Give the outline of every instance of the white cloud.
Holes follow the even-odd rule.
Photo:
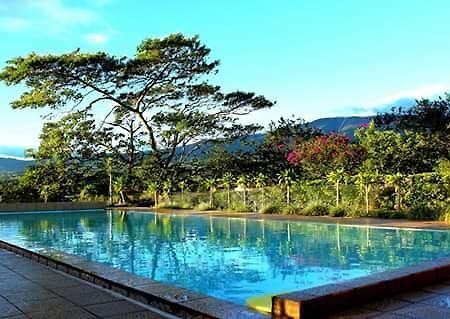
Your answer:
[[[109,38],[106,34],[100,33],[89,33],[84,36],[84,38],[88,43],[98,45],[102,45],[107,43],[109,39]]]
[[[347,115],[371,116],[379,112],[383,112],[389,110],[393,107],[408,107],[414,105],[415,100],[423,98],[433,98],[450,91],[450,84],[437,83],[425,86],[402,90],[387,95],[358,105],[342,107],[335,109],[335,112],[342,115],[343,109],[346,116]]]
[[[4,22],[0,23],[0,28],[7,31],[23,31],[31,27],[41,29],[51,33],[59,33],[64,31],[68,28],[74,26],[87,26],[96,21],[96,15],[93,11],[83,8],[66,5],[62,0],[17,0],[8,4],[7,11],[5,7],[0,7],[0,19]],[[7,15],[1,14],[7,12]]]
[[[389,104],[399,100],[410,98],[417,99],[431,97],[438,95],[441,95],[446,92],[450,91],[450,84],[432,84],[432,85],[399,91],[376,100],[366,103],[366,107],[372,107],[376,106]]]

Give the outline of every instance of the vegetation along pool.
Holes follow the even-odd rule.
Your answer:
[[[156,280],[210,295],[219,298],[242,304],[250,297],[263,294],[288,292],[341,281],[450,255],[450,232],[367,227],[291,221],[257,220],[237,218],[128,212],[125,216],[118,212],[82,211],[83,212],[15,214],[0,215],[0,238],[29,249],[50,248],[77,255]]]

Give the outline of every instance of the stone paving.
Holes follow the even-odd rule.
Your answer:
[[[0,318],[15,319],[29,318],[76,319],[104,318],[125,319],[154,319],[173,318],[173,316],[167,316],[151,311],[147,308],[136,303],[78,279],[71,277],[28,259],[16,255],[10,252],[0,249]]]
[[[420,290],[416,290],[401,294],[388,299],[382,299],[362,306],[357,308],[342,312],[332,317],[332,319],[358,319],[362,318],[385,319],[443,319],[450,318],[450,282],[446,282],[436,285],[428,286]]]

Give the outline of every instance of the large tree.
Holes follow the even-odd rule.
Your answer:
[[[36,197],[42,197],[46,199],[61,199],[67,195],[78,195],[84,187],[88,185],[92,186],[101,185],[102,177],[106,177],[101,166],[106,153],[108,149],[101,145],[106,145],[108,136],[96,129],[92,115],[85,112],[75,112],[64,116],[58,121],[45,123],[40,136],[41,142],[37,150],[29,150],[27,154],[35,159],[35,165],[27,170],[20,180],[23,187]]]
[[[219,138],[228,138],[249,130],[238,122],[239,116],[249,114],[253,111],[270,107],[274,104],[262,96],[240,91],[224,94],[218,86],[212,85],[208,82],[208,75],[216,73],[219,61],[209,59],[210,49],[201,43],[198,37],[187,38],[181,34],[175,34],[161,39],[146,39],[138,46],[134,57],[118,57],[105,53],[83,53],[78,50],[70,53],[58,55],[41,55],[34,53],[8,61],[7,65],[0,73],[0,80],[9,85],[24,85],[26,90],[19,99],[12,102],[12,108],[35,108],[48,107],[55,110],[67,109],[74,110],[106,109],[108,114],[116,112],[127,113],[138,120],[146,134],[147,144],[154,165],[162,171],[169,170],[189,160],[192,153],[196,151],[195,145],[201,146],[201,141]],[[251,126],[251,130],[256,130],[257,126]]]

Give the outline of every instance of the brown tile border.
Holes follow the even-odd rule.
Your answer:
[[[359,217],[355,218],[349,217],[311,216],[294,215],[264,214],[252,212],[246,213],[219,211],[199,211],[184,209],[155,209],[148,207],[111,207],[106,210],[125,211],[129,211],[139,213],[154,212],[159,213],[183,215],[205,216],[243,218],[262,220],[260,219],[269,220],[324,223],[329,224],[337,224],[353,226],[385,227],[400,228],[406,228],[418,230],[450,230],[450,224],[440,221],[418,221],[402,219],[386,219],[370,217]]]
[[[168,285],[113,268],[101,263],[89,261],[80,257],[53,250],[42,249],[38,251],[32,251],[4,241],[0,240],[0,248],[7,250],[45,265],[110,290],[137,301],[146,304],[182,318],[213,318],[266,319],[270,317],[249,310],[247,307],[200,294],[186,289]]]
[[[417,265],[374,274],[364,277],[340,283],[327,285],[273,297],[272,304],[272,314],[273,318],[305,319],[314,318],[323,318],[340,311],[379,299],[390,297],[400,293],[415,289],[423,288],[424,286],[445,281],[450,279],[450,256],[433,261],[425,262]]]
[[[29,203],[0,203],[0,213],[17,213],[30,212],[57,211],[84,210],[99,209],[106,209],[106,203],[98,201],[87,201],[85,202],[51,202],[45,203],[41,202]]]

